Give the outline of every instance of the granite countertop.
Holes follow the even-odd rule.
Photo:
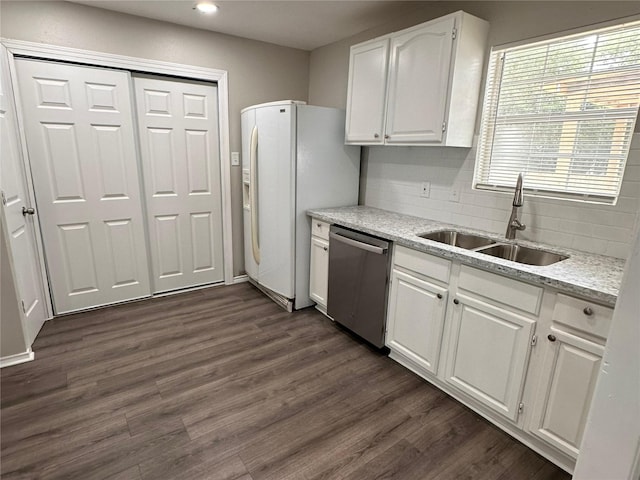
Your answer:
[[[307,215],[326,222],[350,228],[383,238],[413,249],[459,261],[463,263],[506,275],[513,278],[552,287],[567,293],[585,297],[609,306],[614,306],[618,295],[625,263],[622,259],[586,253],[574,250],[521,240],[514,241],[522,246],[530,246],[569,256],[569,258],[548,266],[535,266],[517,263],[434,241],[423,239],[417,235],[444,229],[449,229],[482,235],[503,243],[514,242],[508,241],[499,235],[464,227],[364,206],[344,207],[308,210]]]

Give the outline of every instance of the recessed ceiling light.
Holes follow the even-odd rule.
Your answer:
[[[216,12],[219,8],[217,5],[211,3],[205,2],[199,2],[194,8],[198,10],[199,12],[207,14],[211,14]]]

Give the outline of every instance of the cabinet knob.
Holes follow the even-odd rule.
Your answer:
[[[583,309],[583,313],[587,316],[591,316],[594,313],[592,308],[588,306]]]
[[[443,295],[439,293],[436,295],[438,299],[442,299],[443,297]]]
[[[374,136],[374,138],[377,138],[375,139],[379,138],[379,134],[377,133],[375,133]]]
[[[391,137],[387,134],[385,134],[384,137],[385,139],[389,139]]]
[[[318,222],[317,225],[318,228],[321,228],[322,224]]]
[[[548,337],[547,337],[549,341],[554,342],[556,341],[556,336],[551,334],[549,334]]]
[[[323,249],[324,251],[328,251],[328,247],[324,246]]]
[[[457,305],[459,304],[459,300],[458,299],[454,299],[453,302],[453,303]]]

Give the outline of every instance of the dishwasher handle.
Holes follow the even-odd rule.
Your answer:
[[[385,248],[373,245],[349,238],[341,235],[334,232],[330,232],[330,238],[340,242],[372,253],[379,254],[386,254],[388,248]]]

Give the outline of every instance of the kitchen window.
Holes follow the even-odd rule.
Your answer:
[[[473,184],[474,189],[499,190],[513,190],[519,172],[524,172],[524,187],[528,194],[556,198],[564,198],[600,203],[615,204],[619,194],[640,103],[640,20],[615,26],[513,47],[492,49],[489,65],[482,120]]]

